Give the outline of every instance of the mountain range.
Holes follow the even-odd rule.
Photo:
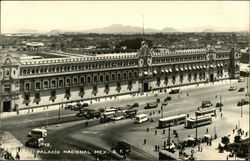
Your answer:
[[[56,35],[54,34],[71,33],[102,33],[113,34],[111,33],[118,34],[132,34],[141,33],[143,32],[143,28],[134,26],[118,24],[114,24],[109,26],[101,28],[91,29],[76,31],[68,31],[56,29],[54,29],[48,32],[45,32],[46,33],[44,34]],[[183,28],[178,28],[178,29],[170,27],[166,27],[162,29],[146,28],[144,29],[144,33],[165,33],[184,32],[242,32],[232,28],[224,28],[209,26],[199,26],[195,27]],[[34,30],[24,29],[16,32],[17,33],[44,33],[44,32],[39,32],[38,30]]]

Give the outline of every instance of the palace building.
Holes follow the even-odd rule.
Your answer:
[[[0,74],[0,98],[1,112],[11,111],[16,109],[40,107],[70,102],[102,98],[103,97],[111,97],[119,95],[135,93],[145,92],[157,89],[162,89],[197,83],[212,82],[225,79],[233,79],[239,77],[239,53],[236,49],[226,50],[215,50],[211,45],[204,49],[177,50],[172,51],[162,48],[150,49],[145,42],[142,42],[141,47],[138,52],[132,53],[121,53],[103,54],[91,56],[73,54],[70,56],[38,59],[34,57],[24,56],[17,52],[8,52],[4,53],[0,60],[1,61]]]

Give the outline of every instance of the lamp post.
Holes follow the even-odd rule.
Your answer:
[[[197,113],[195,113],[196,121],[196,142],[197,140],[197,135],[198,131],[197,126]]]

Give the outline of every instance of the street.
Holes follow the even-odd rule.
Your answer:
[[[57,110],[2,119],[2,129],[11,132],[24,145],[28,138],[27,135],[34,127],[46,127],[48,124],[48,136],[45,140],[48,146],[42,148],[37,150],[37,154],[43,159],[95,159],[106,160],[111,159],[116,160],[123,159],[120,155],[111,151],[112,144],[122,140],[132,145],[132,150],[126,159],[137,160],[157,160],[159,154],[154,151],[155,145],[163,146],[163,142],[168,140],[168,128],[163,135],[163,129],[157,129],[158,124],[158,120],[161,116],[161,104],[155,109],[144,110],[145,103],[156,101],[158,97],[162,102],[166,96],[171,96],[172,100],[168,102],[167,106],[163,106],[163,116],[165,117],[180,114],[189,114],[191,118],[200,105],[202,100],[209,100],[213,103],[213,107],[219,101],[221,96],[223,105],[221,113],[216,106],[217,118],[213,117],[212,124],[204,126],[198,127],[198,138],[203,137],[207,128],[209,133],[213,138],[216,133],[219,138],[230,133],[235,126],[247,128],[249,125],[247,121],[249,118],[249,105],[243,105],[243,118],[241,118],[241,107],[237,106],[237,102],[244,98],[247,91],[241,92],[236,91],[242,87],[246,87],[246,82],[235,82],[230,83],[212,84],[188,88],[181,88],[181,93],[172,95],[161,92],[156,96],[153,94],[148,94],[148,96],[127,98],[122,100],[109,101],[90,105],[90,108],[97,109],[102,107],[121,106],[137,102],[140,104],[139,113],[145,113],[150,114],[157,119],[155,122],[146,122],[142,124],[135,124],[133,119],[126,119],[119,121],[100,124],[98,120],[88,120],[89,126],[85,128],[85,119],[75,116],[76,111],[66,110],[62,109],[60,115],[61,115],[59,120]],[[190,136],[195,137],[195,129],[187,129],[182,125],[171,127],[171,141],[178,142]],[[179,135],[179,140],[172,135],[173,130],[177,131]],[[237,86],[237,90],[231,91],[228,90],[230,86]],[[143,144],[143,139],[147,139],[147,145]],[[53,151],[57,151],[56,154],[51,154]],[[148,127],[150,132],[145,132]],[[210,158],[198,158],[206,160]],[[156,129],[157,134],[154,133]],[[61,126],[55,126],[59,124]]]

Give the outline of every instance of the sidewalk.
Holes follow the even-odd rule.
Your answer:
[[[160,94],[158,95],[165,94],[165,92],[159,93],[159,90],[155,90],[157,91],[152,91],[148,92],[132,94],[128,94],[117,96],[115,97],[117,98],[111,97],[113,98],[108,97],[104,98],[96,99],[85,101],[83,101],[83,103],[94,104],[96,104],[104,102],[121,100],[121,101],[133,98],[143,97],[148,96],[152,96],[155,94]],[[22,115],[40,112],[55,110],[62,106],[60,105],[50,105],[52,106],[47,106],[36,108],[34,108],[22,110],[19,111],[19,114],[16,113],[18,112],[5,112],[0,114],[0,118],[4,118],[13,116]],[[186,90],[192,88],[212,86],[218,86],[222,84],[226,84],[233,83],[237,82],[237,80],[222,80],[222,81],[211,83],[212,82],[208,83],[195,84],[178,87],[174,87],[174,88],[178,88],[182,90]],[[68,103],[68,105],[70,104],[74,105],[77,103],[75,102],[73,103]],[[171,88],[167,89],[166,89],[168,93]]]
[[[210,146],[205,143],[200,144],[202,148],[202,152],[198,151],[198,146],[197,146],[193,148],[186,148],[185,152],[189,155],[191,154],[191,150],[194,150],[194,156],[196,159],[197,160],[208,160],[206,159],[213,160],[227,160],[227,159],[228,158],[228,160],[245,160],[244,158],[239,158],[234,156],[234,157],[227,157],[228,156],[229,156],[230,152],[224,151],[223,153],[219,153],[217,149],[219,144],[221,141],[221,137],[217,138],[212,141],[212,145]],[[229,134],[230,142],[231,143],[235,142],[234,141],[234,136],[236,136],[236,131],[233,135],[233,133]],[[242,140],[243,139],[249,138],[249,132],[248,130],[248,137],[242,136]],[[242,129],[245,130],[247,129]],[[177,153],[178,155],[178,152]]]
[[[15,160],[17,160],[16,157],[17,152],[19,151],[20,160],[40,160],[40,159],[36,154],[36,150],[26,147],[14,137],[11,133],[4,131],[2,133],[2,145],[0,146],[3,150],[1,151],[6,151],[10,153]],[[1,161],[3,159],[4,161],[4,158],[1,158],[1,155],[0,157]],[[20,148],[20,152],[19,150]]]

